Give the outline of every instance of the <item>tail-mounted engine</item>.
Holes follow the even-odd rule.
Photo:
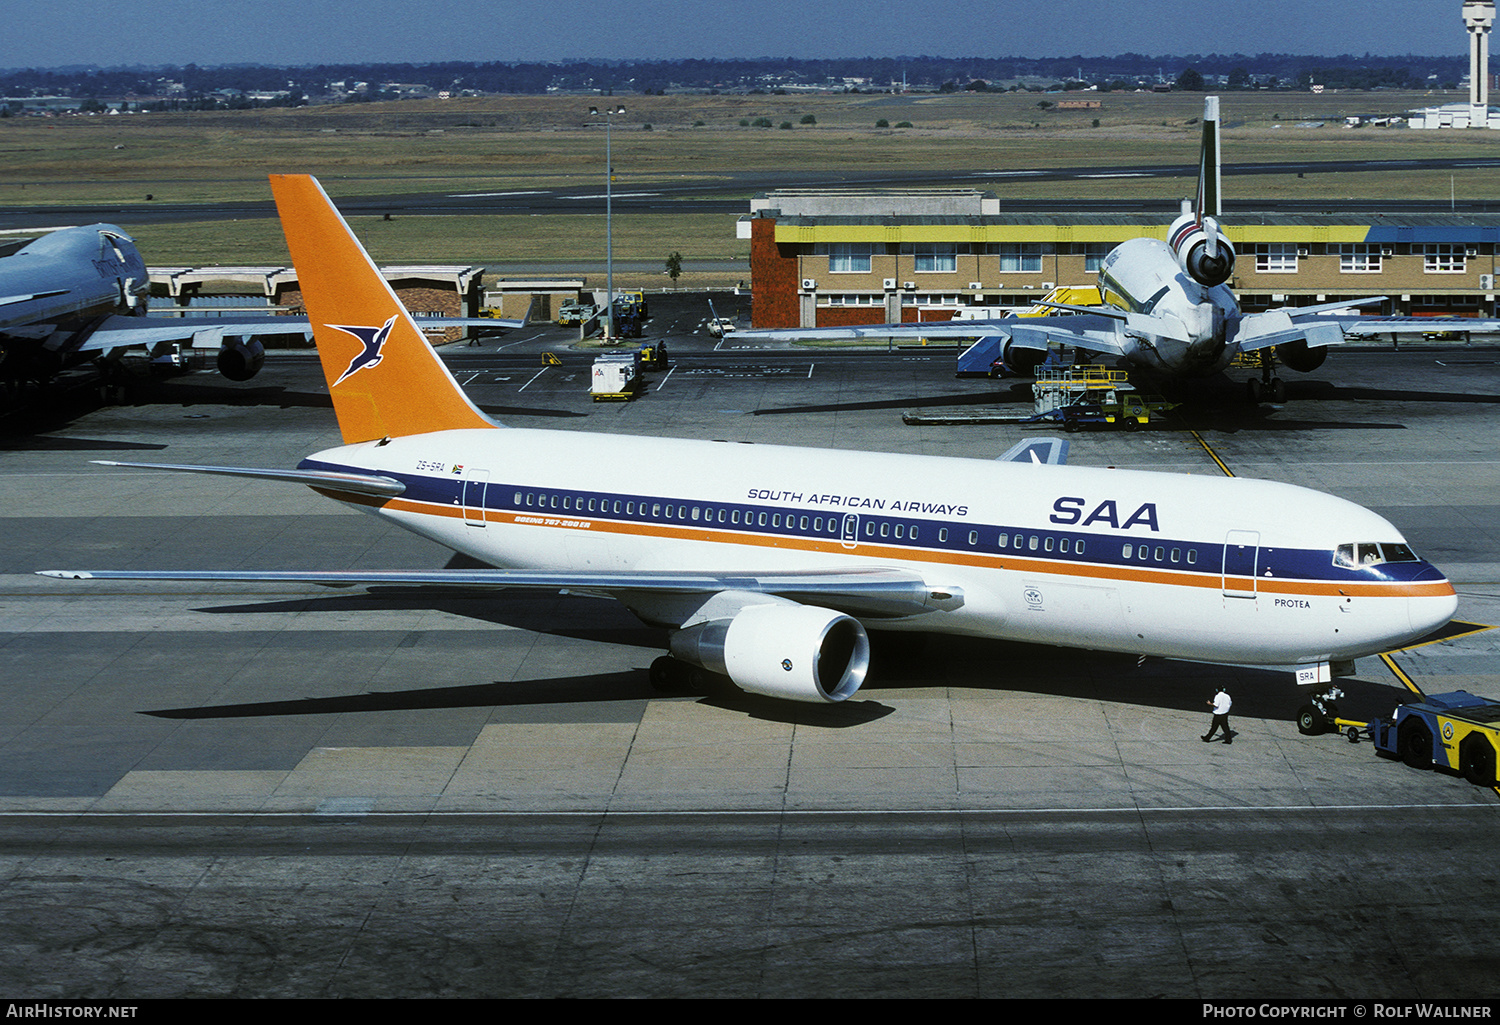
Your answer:
[[[807,702],[838,702],[852,696],[864,681],[869,665],[869,641],[863,626],[854,618],[828,609],[789,603],[777,603],[744,607],[730,619],[709,621],[676,632],[669,643],[675,658],[728,676],[737,687],[751,693]]]
[[[1185,272],[1202,286],[1213,287],[1225,283],[1232,275],[1235,258],[1233,246],[1220,230],[1217,222],[1213,217],[1196,218],[1188,209],[1169,228],[1168,242]]]

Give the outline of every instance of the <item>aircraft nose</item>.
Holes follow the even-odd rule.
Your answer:
[[[1422,583],[1440,583],[1445,585],[1439,593],[1408,597],[1408,611],[1412,628],[1419,636],[1435,631],[1448,623],[1457,611],[1457,593],[1435,567],[1428,566],[1417,578]]]

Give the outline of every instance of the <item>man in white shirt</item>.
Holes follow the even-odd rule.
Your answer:
[[[1206,743],[1213,739],[1216,732],[1222,729],[1224,744],[1231,744],[1234,733],[1229,726],[1228,715],[1231,705],[1231,699],[1225,690],[1221,688],[1212,700],[1206,703],[1212,707],[1213,715],[1209,732],[1201,738]]]

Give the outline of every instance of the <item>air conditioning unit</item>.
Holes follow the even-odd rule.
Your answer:
[[[887,290],[895,290],[897,282],[895,278],[883,279],[883,288]]]
[[[1387,258],[1394,256],[1394,248],[1390,246],[1382,246],[1380,250],[1381,256]]]
[[[1309,256],[1309,249],[1306,247],[1298,247],[1296,251],[1297,258],[1305,258]]]
[[[915,290],[917,284],[913,281],[903,282],[903,288],[909,290]]]
[[[1466,246],[1465,251],[1466,257],[1471,258],[1478,256],[1478,250],[1477,246]]]
[[[982,290],[983,287],[981,282],[976,281],[968,283],[968,288],[971,290]]]
[[[802,289],[806,291],[816,290],[817,284],[815,279],[802,279]]]
[[[1044,281],[1039,284],[1041,288],[1050,290],[1056,287],[1055,282]]]
[[[1494,287],[1494,280],[1495,276],[1492,274],[1481,274],[1479,277],[1479,289],[1492,290]]]

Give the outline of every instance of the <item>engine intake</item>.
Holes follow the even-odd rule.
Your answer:
[[[1188,216],[1176,221],[1169,231],[1168,242],[1186,273],[1200,284],[1210,288],[1225,283],[1233,273],[1235,254],[1232,244],[1219,230],[1214,218],[1206,218],[1201,222]]]
[[[728,676],[737,687],[750,693],[806,702],[841,702],[854,694],[864,682],[869,666],[869,639],[862,625],[850,616],[824,608],[786,603],[747,606],[729,619],[699,624],[674,633],[669,644],[674,657]]]
[[[1299,339],[1295,341],[1276,346],[1276,356],[1289,367],[1299,372],[1307,373],[1318,369],[1326,359],[1328,351],[1327,346],[1310,346],[1306,340]]]
[[[250,380],[258,373],[264,364],[265,354],[264,345],[257,339],[252,338],[249,342],[226,341],[220,349],[217,358],[217,369],[227,379],[238,382]]]

